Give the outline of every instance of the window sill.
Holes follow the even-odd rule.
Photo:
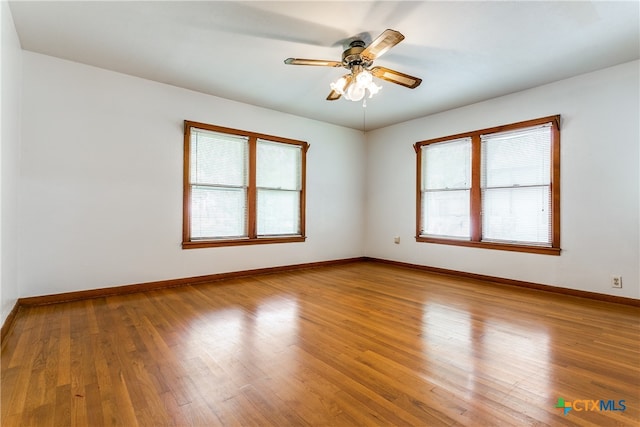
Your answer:
[[[231,239],[209,240],[182,241],[182,249],[193,249],[215,247],[217,247],[251,245],[266,244],[283,243],[304,242],[307,238],[304,236],[283,236],[279,237],[264,237],[249,239],[251,238]]]
[[[423,236],[417,236],[415,241],[419,242],[441,244],[489,249],[521,252],[538,254],[559,256],[561,252],[561,248],[542,246],[489,242],[482,242],[462,240],[438,238]]]

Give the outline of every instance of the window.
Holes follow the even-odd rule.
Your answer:
[[[559,129],[560,115],[543,118],[415,143],[417,162],[417,241],[558,255],[560,251],[560,142]]]
[[[185,121],[184,152],[183,248],[191,248],[264,243],[297,242],[305,241],[305,188],[306,152],[309,146],[306,142],[248,132],[199,123]]]

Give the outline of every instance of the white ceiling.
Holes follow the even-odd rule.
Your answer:
[[[12,1],[10,7],[23,49],[54,56],[238,101],[358,129],[370,130],[499,96],[640,58],[640,3],[636,1],[611,2],[575,1],[524,2],[446,1],[322,1],[318,2],[164,1],[139,2],[125,1],[43,1]],[[341,68],[293,66],[282,63],[288,57],[341,60],[344,40],[362,33],[370,41],[388,27],[404,34],[406,39],[374,62],[379,65],[423,78],[422,85],[413,90],[379,80],[384,89],[364,109],[360,103],[343,100],[326,101],[330,83],[346,72]]]

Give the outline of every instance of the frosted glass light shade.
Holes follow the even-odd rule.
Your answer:
[[[352,84],[345,90],[347,82],[344,76],[329,85],[332,90],[344,96],[345,99],[353,101],[360,101],[369,93],[369,98],[378,93],[381,88],[381,86],[376,85],[373,81],[373,76],[368,70],[364,69],[357,73]]]

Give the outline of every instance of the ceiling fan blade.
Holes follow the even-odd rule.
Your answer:
[[[390,69],[383,67],[377,66],[370,69],[371,74],[376,77],[380,78],[387,81],[401,85],[411,89],[413,89],[420,85],[422,81],[422,79],[412,76]]]
[[[290,65],[299,65],[318,66],[339,67],[343,66],[342,62],[325,60],[308,59],[294,58],[287,58],[283,63]]]
[[[333,89],[327,97],[326,100],[331,101],[338,100],[342,95],[338,92],[334,90]]]
[[[361,55],[371,61],[381,56],[391,48],[401,42],[405,37],[398,31],[387,29],[367,46],[361,53]]]

